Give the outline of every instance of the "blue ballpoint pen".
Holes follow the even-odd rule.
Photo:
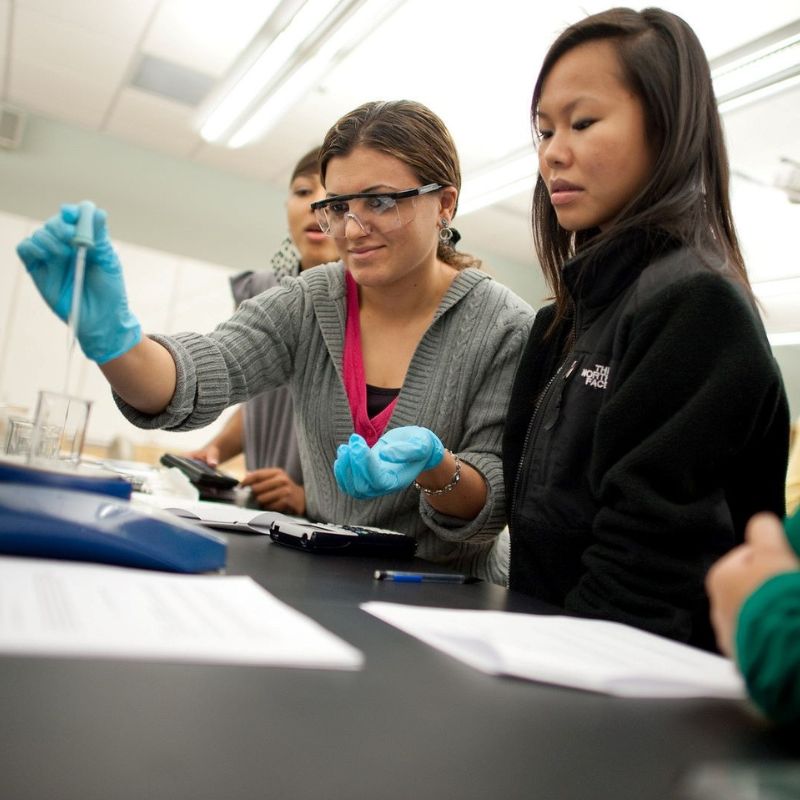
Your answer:
[[[396,582],[418,583],[427,582],[454,583],[461,584],[478,582],[480,579],[470,576],[466,576],[462,574],[434,573],[399,571],[389,570],[376,570],[373,577],[377,580],[386,580]]]

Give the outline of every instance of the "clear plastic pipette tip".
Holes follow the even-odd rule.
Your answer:
[[[77,337],[83,286],[84,282],[86,253],[87,247],[94,246],[93,231],[95,205],[89,201],[84,201],[79,204],[79,214],[73,243],[76,247],[76,253],[74,279],[70,310],[68,320],[68,337],[67,360],[64,392],[69,395],[72,361],[73,354]]]
[[[82,290],[85,271],[86,246],[78,246],[76,256],[74,282],[70,311],[68,321],[68,342],[67,363],[64,390],[65,395],[70,393],[70,379],[72,362],[77,336]]]

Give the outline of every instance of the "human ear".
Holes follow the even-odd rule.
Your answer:
[[[457,189],[452,186],[445,186],[440,192],[439,217],[445,216],[450,221],[454,215],[458,194]]]

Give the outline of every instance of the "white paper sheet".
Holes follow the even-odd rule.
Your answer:
[[[183,509],[190,512],[201,519],[228,522],[247,522],[263,513],[263,510],[243,508],[235,505],[216,502],[193,500],[163,493],[150,495],[134,493],[131,499],[133,505],[142,505],[164,509]]]
[[[511,676],[628,697],[707,697],[740,698],[745,696],[743,682],[730,660],[617,623],[560,616],[532,615],[501,612],[441,609],[369,601],[360,607],[388,623],[483,672]]]
[[[344,669],[359,669],[364,661],[361,653],[307,617],[273,597],[250,578],[242,576],[179,575],[115,567],[45,560],[2,557],[0,561],[0,653],[25,655],[112,658]]]

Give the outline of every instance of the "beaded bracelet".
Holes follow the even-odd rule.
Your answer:
[[[449,450],[445,451],[454,456],[455,464],[455,472],[449,483],[438,489],[429,489],[420,485],[416,480],[413,483],[413,487],[427,495],[440,495],[448,493],[452,491],[460,481],[462,465],[458,455]]]

